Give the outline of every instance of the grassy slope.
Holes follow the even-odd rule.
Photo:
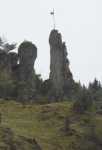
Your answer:
[[[41,105],[37,105],[33,106],[28,105],[24,108],[23,109],[22,104],[12,101],[7,102],[6,100],[4,104],[2,104],[2,100],[0,100],[0,110],[2,119],[1,122],[0,126],[3,127],[10,128],[15,135],[19,135],[24,136],[28,138],[35,138],[35,139],[43,150],[71,150],[78,149],[83,150],[88,148],[86,147],[90,147],[90,150],[94,150],[93,145],[94,145],[101,150],[102,133],[101,129],[102,119],[99,115],[92,114],[87,112],[84,114],[77,114],[77,113],[73,111],[72,106],[73,103],[69,102],[65,102],[61,103],[61,102],[57,103]],[[67,107],[70,118],[70,123],[71,121],[70,128],[70,129],[67,133],[65,130],[65,123],[66,109]],[[16,138],[19,138],[15,136],[14,139],[16,142]],[[95,136],[92,140],[88,140],[90,139]],[[94,127],[95,127],[95,131],[93,132]],[[96,132],[97,129],[97,134]]]

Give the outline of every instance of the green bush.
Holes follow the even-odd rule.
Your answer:
[[[76,96],[77,100],[73,105],[74,110],[76,110],[76,111],[84,113],[86,110],[91,111],[93,111],[94,101],[92,94],[89,90],[83,87],[82,89],[80,88]]]
[[[26,103],[27,99],[26,98],[26,94],[24,90],[25,89],[19,89],[18,93],[17,102],[19,102],[23,104],[23,108],[25,108]]]

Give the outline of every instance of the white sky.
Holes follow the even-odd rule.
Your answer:
[[[21,43],[25,40],[31,41],[32,43],[36,45],[38,51],[37,56],[34,67],[37,73],[41,73],[43,80],[49,78],[50,69],[49,71],[50,63],[50,55],[49,36],[51,31],[54,27],[53,19],[53,15],[50,15],[54,8],[55,15],[54,13],[55,19],[55,27],[62,36],[62,42],[66,42],[67,50],[68,54],[68,58],[70,62],[70,69],[73,75],[73,78],[76,82],[80,80],[81,84],[85,84],[87,86],[90,81],[93,82],[95,78],[102,83],[102,25],[102,0],[0,0],[0,37],[5,36],[9,44],[16,42],[18,48]],[[15,52],[18,52],[18,49],[15,49]]]

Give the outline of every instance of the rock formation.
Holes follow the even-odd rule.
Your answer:
[[[8,75],[10,76],[11,74],[11,64],[9,55],[4,51],[0,50],[0,72],[4,72],[2,71],[7,70]]]
[[[64,41],[62,44],[61,34],[56,30],[52,30],[50,34],[49,40],[50,48],[50,77],[49,77],[52,87],[52,88],[54,92],[56,96],[57,94],[56,101],[75,101],[75,89],[77,89],[77,85],[74,81],[72,75],[72,74],[69,68],[69,60],[67,58],[67,51],[66,46]],[[55,102],[55,96],[54,95],[50,102]]]
[[[30,42],[24,41],[26,42],[21,43],[21,44],[18,49],[19,63],[20,64],[19,67],[19,75],[20,81],[24,81],[26,82],[26,86],[32,88],[33,88],[34,84],[34,68],[33,70],[34,66],[34,62],[37,56],[37,49],[35,45]]]
[[[12,70],[17,67],[18,55],[18,54],[14,52],[10,52],[9,54],[11,62],[11,66]]]

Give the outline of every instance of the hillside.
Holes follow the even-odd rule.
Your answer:
[[[17,146],[17,142],[22,144],[25,150],[33,150],[31,143],[23,139],[35,139],[40,146],[42,150],[95,150],[101,150],[102,148],[102,131],[101,127],[102,123],[102,119],[101,115],[94,113],[85,112],[85,114],[78,114],[74,111],[72,106],[74,102],[62,102],[50,104],[40,105],[27,105],[24,109],[22,104],[14,101],[6,101],[1,99],[0,102],[1,122],[0,126],[0,140],[1,142],[3,136],[1,136],[1,135],[5,135],[5,134],[4,130],[8,131],[7,134],[9,139],[11,137],[10,130],[6,128],[10,128],[14,135],[12,133],[12,139],[14,146]],[[66,132],[65,128],[66,108],[67,108],[70,119],[70,127],[69,131]],[[6,147],[7,150],[11,150],[9,145],[8,148],[4,139],[4,143],[0,142],[0,149],[2,149],[1,147]],[[18,146],[17,150],[22,149],[20,148],[22,147]],[[25,137],[27,138],[22,138]]]

